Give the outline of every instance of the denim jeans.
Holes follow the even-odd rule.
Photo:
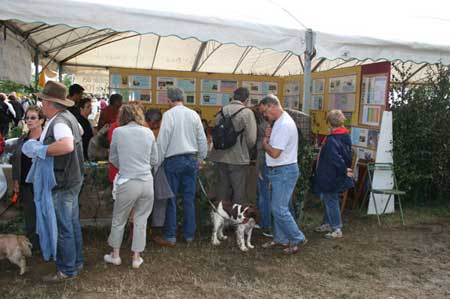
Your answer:
[[[278,243],[296,245],[303,241],[305,237],[298,227],[298,226],[293,217],[289,208],[289,204],[299,175],[298,165],[296,163],[288,165],[274,168],[268,168],[268,177],[272,184],[272,190],[271,194],[272,201],[271,206],[274,219],[274,241]]]
[[[324,216],[323,223],[330,225],[333,230],[342,228],[342,222],[339,203],[339,197],[338,193],[321,193],[319,198],[323,201],[324,207]]]
[[[257,203],[259,211],[260,211],[261,219],[260,225],[262,229],[266,229],[268,230],[272,229],[272,220],[271,205],[269,185],[269,180],[267,176],[267,172],[268,170],[266,165],[263,165],[261,171],[262,180],[258,175],[257,181],[257,185],[258,199]]]
[[[185,240],[189,241],[194,239],[196,228],[195,197],[196,195],[196,182],[198,171],[198,161],[194,155],[177,155],[177,156],[166,158],[163,165],[169,184],[175,197],[168,199],[166,210],[166,217],[163,231],[164,237],[167,241],[174,243],[176,242],[176,231],[177,225],[176,206],[176,195],[181,192],[183,196],[183,208],[184,212],[183,229],[183,233]]]
[[[82,181],[78,184],[68,189],[59,189],[52,192],[57,222],[58,231],[57,250],[56,263],[58,270],[68,276],[72,276],[77,275],[77,268],[83,264],[84,260],[82,252],[82,236],[79,215],[79,199],[78,199],[82,184]]]

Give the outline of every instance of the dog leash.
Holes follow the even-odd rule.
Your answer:
[[[9,205],[1,212],[0,213],[0,217],[8,210],[17,203],[18,197],[17,193],[14,193],[13,197]]]
[[[219,214],[217,209],[216,207],[209,198],[206,192],[206,190],[200,178],[201,177],[198,177],[198,181],[200,188],[201,191],[204,196],[214,211],[215,212],[221,216],[223,217],[223,216]]]
[[[228,219],[219,213],[216,207],[209,198],[207,194],[206,190],[199,176],[198,178],[198,182],[202,193],[216,214],[223,218],[224,220],[228,220],[229,222],[229,219]],[[235,226],[239,225],[239,223],[231,223],[228,225]],[[259,228],[259,225],[256,225],[255,228]]]
[[[0,211],[0,217],[8,210],[13,206],[14,206],[15,203],[11,202],[1,213]]]

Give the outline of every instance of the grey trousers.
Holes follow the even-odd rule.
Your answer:
[[[235,165],[217,162],[216,164],[218,171],[218,178],[216,190],[216,196],[218,200],[230,200],[234,203],[243,204],[247,202],[247,198],[246,193],[247,184],[248,165]]]
[[[151,218],[152,218],[152,222],[151,225],[156,228],[159,227],[163,227],[165,222],[166,211],[167,205],[167,199],[158,199],[154,201],[153,210]]]
[[[146,181],[131,179],[130,180],[119,185],[116,192],[116,199],[114,203],[111,230],[108,240],[109,245],[114,248],[120,248],[123,238],[124,230],[131,211],[134,207],[133,225],[134,224],[133,230],[132,251],[135,252],[140,252],[144,251],[146,243],[146,231],[148,218],[152,210],[154,198],[153,179]]]

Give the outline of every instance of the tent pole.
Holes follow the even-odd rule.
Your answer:
[[[303,96],[303,100],[302,111],[309,114],[311,98],[311,63],[314,56],[313,32],[311,29],[307,29],[305,33],[305,38],[306,48],[304,54],[305,55],[304,62],[304,81]]]
[[[39,76],[39,49],[37,48],[35,48],[34,62],[35,68],[35,75],[34,90],[36,91],[38,90]]]
[[[62,75],[63,69],[63,65],[60,61],[60,63],[58,63],[58,79],[61,84],[62,82]]]

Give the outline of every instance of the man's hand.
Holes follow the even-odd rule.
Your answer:
[[[204,165],[204,161],[202,160],[198,160],[198,170],[202,170]]]
[[[347,168],[347,176],[349,177],[353,177],[353,170],[351,168]]]

